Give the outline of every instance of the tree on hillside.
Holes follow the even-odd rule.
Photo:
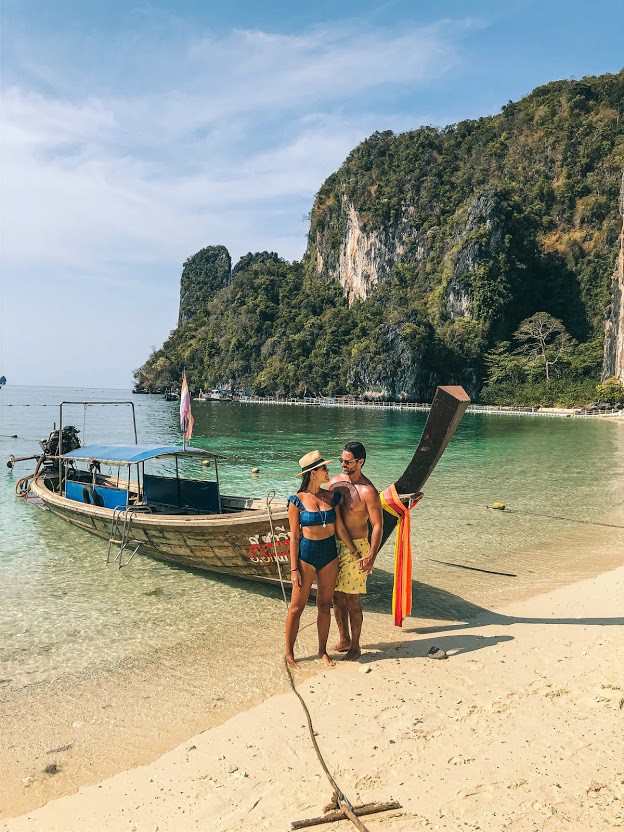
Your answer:
[[[550,368],[556,364],[560,359],[571,356],[576,343],[570,336],[562,322],[545,312],[538,312],[523,321],[514,334],[514,339],[522,344],[516,352],[544,365],[547,383],[550,378]]]
[[[485,355],[484,360],[487,371],[487,384],[494,386],[502,384],[509,384],[518,385],[525,382],[527,357],[509,351],[511,346],[510,341],[501,341]]]

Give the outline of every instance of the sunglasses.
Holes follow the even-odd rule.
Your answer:
[[[347,465],[351,466],[353,464],[357,463],[360,459],[356,459],[348,460],[340,457],[339,462],[343,465]]]

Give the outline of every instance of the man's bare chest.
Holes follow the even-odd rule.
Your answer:
[[[342,505],[344,509],[350,516],[359,515],[365,516],[368,513],[366,504],[362,498],[357,487],[352,484],[341,484],[339,489],[342,496]]]

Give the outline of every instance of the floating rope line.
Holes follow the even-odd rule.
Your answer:
[[[5,403],[1,403],[0,407],[37,407],[42,408],[51,407],[58,409],[59,405],[51,403],[14,403],[9,402]],[[96,401],[88,404],[102,404],[106,402],[100,401]],[[146,406],[141,403],[135,403],[135,407]],[[125,401],[118,401],[120,402],[115,402],[115,404],[125,404]]]
[[[5,434],[0,434],[0,437],[4,438],[19,439],[25,441],[39,442],[40,440],[39,438],[25,437],[14,434],[9,435]]]
[[[534,517],[539,517],[549,519],[553,519],[571,523],[590,525],[613,528],[620,528],[624,529],[624,525],[608,523],[583,519],[572,518],[561,516],[545,514],[536,512],[524,511],[516,509],[506,509],[505,513],[517,514]]]

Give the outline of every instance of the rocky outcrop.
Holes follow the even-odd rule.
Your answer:
[[[613,277],[611,303],[607,311],[607,318],[605,330],[605,347],[602,379],[617,377],[624,383],[624,176],[623,174],[620,201],[620,209],[623,219],[623,223],[619,243],[619,250],[616,267]]]
[[[346,202],[346,220],[344,237],[340,248],[338,274],[338,278],[349,303],[356,299],[366,299],[378,284],[387,270],[391,256],[379,231],[373,231],[368,234],[362,231],[357,212],[353,204]]]
[[[228,285],[231,274],[231,258],[227,249],[221,245],[205,247],[186,260],[183,267],[180,286],[180,305],[178,326],[182,326],[195,316],[204,312],[212,296],[218,291]]]
[[[446,284],[444,312],[451,318],[472,318],[472,304],[474,297],[473,276],[484,263],[489,263],[496,260],[502,252],[503,229],[500,216],[499,195],[494,190],[477,195],[468,207],[466,219],[450,240],[450,251],[447,257],[447,268],[451,273]]]
[[[378,360],[380,356],[366,352],[355,356],[349,367],[348,380],[351,385],[362,390],[365,397],[372,399],[417,399],[425,401],[430,399],[436,387],[435,377],[427,365],[425,352],[426,346],[424,342],[418,343],[406,333],[417,322],[407,319],[402,325],[392,324],[383,324],[377,332],[378,344],[385,357],[383,361]]]
[[[382,229],[364,230],[356,207],[347,197],[343,195],[340,210],[340,226],[342,233],[337,255],[333,243],[317,231],[314,245],[313,260],[318,274],[325,274],[339,280],[344,294],[350,306],[355,300],[365,300],[371,295],[382,280],[389,275],[394,265],[399,262],[414,231],[409,222],[409,208],[405,211],[402,221],[389,231]]]

